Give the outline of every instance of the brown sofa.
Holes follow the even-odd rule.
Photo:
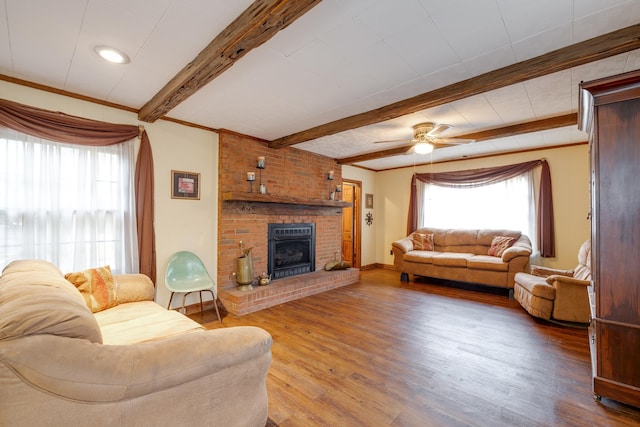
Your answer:
[[[516,273],[528,270],[530,256],[532,252],[530,239],[519,231],[482,229],[451,229],[421,228],[411,235],[392,243],[395,269],[402,273],[401,280],[408,280],[408,274],[506,288],[512,290]],[[495,237],[507,237],[513,239],[513,243],[499,256],[488,255]],[[414,233],[426,235],[432,234],[434,246],[432,250],[414,250]]]
[[[145,275],[113,275],[113,307],[92,313],[79,289],[68,281],[53,264],[43,261],[24,261],[9,263],[0,277],[0,426],[205,426],[213,425],[236,426],[264,426],[267,419],[266,375],[271,359],[271,336],[263,329],[252,327],[232,327],[207,331],[184,315],[164,308],[153,302],[154,287]]]
[[[531,274],[525,273],[518,273],[515,277],[514,297],[529,314],[543,319],[586,324],[590,322],[590,309],[588,291],[591,281],[591,243],[589,239],[580,248],[578,254],[578,264],[573,270],[564,270],[535,266],[531,266]]]

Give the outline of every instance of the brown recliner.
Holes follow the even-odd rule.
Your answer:
[[[514,297],[527,312],[536,317],[545,319],[579,323],[590,323],[590,312],[588,290],[591,278],[591,243],[589,239],[581,247],[578,254],[578,265],[572,270],[562,270],[535,266],[531,266],[531,274],[519,272],[515,276]]]

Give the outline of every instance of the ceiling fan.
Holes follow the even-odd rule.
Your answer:
[[[450,138],[443,138],[436,136],[452,127],[452,126],[444,124],[436,124],[429,122],[424,122],[413,126],[414,135],[413,139],[409,139],[378,141],[374,143],[384,143],[405,141],[414,143],[405,154],[417,153],[418,154],[428,154],[435,148],[439,148],[454,145],[459,145],[474,142],[474,139]]]

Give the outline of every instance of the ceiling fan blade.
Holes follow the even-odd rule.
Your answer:
[[[415,152],[415,144],[414,144],[406,150],[404,154],[407,155],[414,154]]]
[[[400,142],[415,142],[415,140],[409,139],[399,139],[397,140],[392,140],[376,141],[372,142],[375,144],[376,143],[383,143]]]
[[[432,136],[438,135],[439,134],[451,128],[452,126],[445,124],[437,124],[432,130],[427,133],[427,135]]]
[[[476,141],[472,139],[452,138],[435,138],[433,142],[436,144],[449,145],[462,145],[475,142]]]

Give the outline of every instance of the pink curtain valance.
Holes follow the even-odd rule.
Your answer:
[[[0,125],[23,133],[52,141],[82,145],[99,146],[118,144],[140,136],[141,142],[136,164],[135,177],[135,191],[138,235],[139,265],[139,272],[145,274],[155,283],[156,275],[155,233],[153,226],[153,195],[154,189],[152,152],[147,132],[134,125],[112,124],[41,109],[6,100],[0,98]]]
[[[411,182],[410,199],[407,229],[407,235],[411,233],[417,229],[418,213],[416,186],[416,180],[426,183],[449,187],[471,187],[487,185],[513,178],[541,166],[541,173],[538,205],[537,210],[537,229],[538,247],[542,257],[555,257],[555,245],[551,179],[547,160],[539,160],[504,166],[488,168],[447,172],[414,174]]]

